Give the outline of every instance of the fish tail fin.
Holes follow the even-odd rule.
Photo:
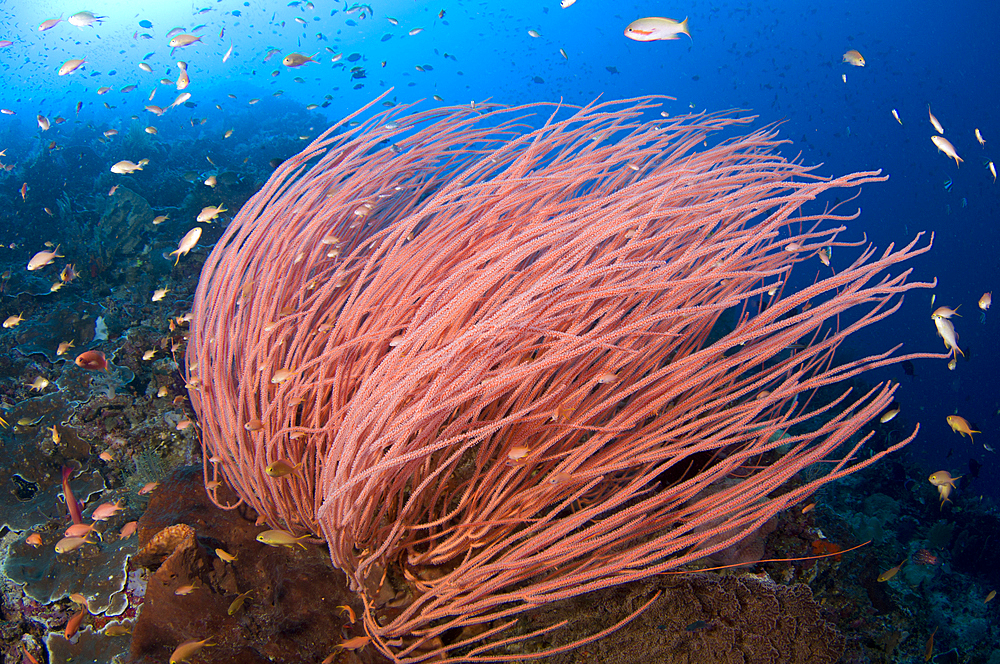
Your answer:
[[[679,32],[680,32],[686,35],[693,41],[693,39],[689,31],[688,25],[688,21],[689,17],[687,17],[679,24]]]

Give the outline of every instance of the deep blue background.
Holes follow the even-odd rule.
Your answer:
[[[282,113],[287,105],[332,102],[305,122],[289,122],[289,135],[311,135],[391,86],[395,100],[406,103],[438,94],[449,104],[490,99],[507,104],[564,99],[572,103],[649,94],[674,95],[669,112],[751,108],[763,122],[783,121],[782,134],[796,143],[785,150],[830,175],[882,168],[890,181],[866,187],[858,201],[863,213],[843,239],[867,238],[880,248],[909,241],[920,230],[935,232],[934,250],[908,264],[917,280],[938,278],[937,305],[962,306],[956,326],[966,358],[951,372],[944,361],[920,361],[911,379],[897,367],[872,373],[871,380],[900,379],[901,418],[922,424],[921,434],[910,449],[926,460],[928,469],[964,473],[969,456],[984,462],[983,478],[972,490],[1000,486],[996,456],[985,451],[983,443],[1000,448],[997,379],[1000,369],[995,340],[1000,311],[990,312],[984,325],[975,304],[984,291],[998,289],[998,191],[985,162],[1000,159],[997,3],[859,2],[615,2],[580,0],[565,10],[555,2],[372,2],[373,17],[344,13],[345,4],[316,1],[314,10],[300,4],[202,0],[203,4],[161,3],[137,13],[135,3],[93,3],[91,9],[109,18],[98,27],[81,30],[64,22],[46,33],[37,32],[42,20],[81,9],[65,3],[3,3],[0,13],[11,46],[0,50],[0,106],[18,113],[0,116],[0,147],[9,149],[4,162],[25,163],[50,140],[71,140],[75,122],[126,128],[133,114],[160,127],[159,141],[180,137],[219,142],[226,127],[253,122],[253,113]],[[930,317],[930,292],[917,291],[896,316],[854,337],[844,349],[853,354],[875,353],[902,341],[907,352],[942,350]],[[190,64],[193,109],[177,108],[162,118],[151,118],[142,108],[160,76],[175,77],[178,58]],[[637,44],[622,37],[629,21],[652,15],[689,19],[692,39]],[[959,168],[932,146],[926,105],[930,104],[965,163]],[[167,30],[205,23],[202,42],[173,54],[166,45]],[[974,443],[951,432],[944,417],[958,412],[983,430]],[[22,181],[16,171],[0,174],[0,194],[5,205],[17,204]],[[318,62],[292,71],[281,66],[280,58],[291,51],[319,53]],[[33,119],[38,113],[72,120],[42,136]],[[88,63],[72,76],[57,77],[58,67],[70,57],[87,57]],[[863,69],[843,64],[842,53],[857,48],[868,61]],[[160,84],[155,103],[166,106],[178,92]],[[834,253],[834,267],[855,255],[845,248]],[[365,66],[367,79],[350,79],[350,66]],[[17,245],[18,228],[7,227],[3,236]],[[987,140],[985,149],[976,143],[973,132],[978,126]],[[143,57],[155,70],[150,75],[136,68]],[[210,118],[205,125],[190,127],[191,116]],[[18,246],[19,263],[36,248]],[[226,64],[220,60],[232,43],[235,54]],[[346,56],[337,65],[325,46]],[[343,66],[349,53],[360,53],[361,59]],[[115,89],[103,97],[95,93],[104,84]],[[140,86],[133,93],[118,92],[131,82]],[[264,101],[251,109],[246,101],[255,95]],[[142,18],[154,22],[152,30],[139,27]],[[204,163],[173,165],[202,170]],[[282,52],[264,62],[271,47]],[[897,108],[902,126],[890,114]]]

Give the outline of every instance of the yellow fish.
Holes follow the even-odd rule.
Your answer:
[[[956,415],[950,415],[945,419],[954,432],[960,433],[960,435],[969,435],[970,440],[974,441],[973,433],[980,433],[982,431],[972,430],[968,422],[963,417]]]
[[[846,52],[843,56],[843,62],[859,67],[864,67],[866,63],[865,59],[859,51],[852,49]]]
[[[310,538],[310,533],[297,538],[286,531],[282,530],[268,530],[257,535],[256,540],[261,543],[274,547],[283,546],[292,548],[296,545],[300,546],[305,550],[308,548],[299,540]]]
[[[893,578],[900,570],[904,563],[905,565],[906,559],[898,565],[882,573],[877,579],[878,582],[885,582]]]

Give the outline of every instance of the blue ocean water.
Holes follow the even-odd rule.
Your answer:
[[[961,472],[970,457],[984,464],[981,491],[1000,484],[995,462],[982,443],[995,448],[1000,396],[995,386],[998,364],[992,315],[983,324],[975,302],[997,282],[997,188],[987,164],[999,157],[1000,121],[996,104],[998,46],[990,31],[999,10],[991,5],[958,2],[943,14],[918,5],[821,3],[806,8],[795,2],[614,3],[580,0],[563,9],[557,2],[385,2],[372,4],[249,2],[155,3],[138,9],[133,3],[102,3],[93,11],[104,20],[84,28],[64,21],[40,32],[44,20],[69,16],[80,8],[63,2],[3,3],[3,39],[14,42],[0,50],[3,75],[2,106],[17,115],[0,115],[0,144],[13,168],[0,176],[5,203],[0,226],[6,257],[19,264],[42,242],[59,238],[41,208],[52,206],[56,191],[38,191],[17,170],[34,156],[82,144],[112,145],[104,131],[155,125],[161,162],[150,167],[202,174],[215,170],[206,157],[225,170],[250,155],[261,169],[270,158],[285,157],[336,120],[392,88],[387,98],[394,102],[457,103],[490,100],[505,104],[563,100],[572,104],[650,94],[669,95],[668,113],[747,108],[763,123],[780,122],[783,136],[793,141],[785,153],[820,166],[818,174],[835,175],[857,170],[883,169],[890,181],[867,188],[857,202],[864,214],[849,227],[854,240],[865,236],[879,248],[910,241],[918,231],[934,231],[934,250],[908,263],[916,280],[938,279],[935,305],[962,306],[956,327],[965,356],[951,372],[943,362],[919,361],[911,377],[896,368],[873,374],[871,378],[903,380],[898,397],[904,417],[923,426],[912,449],[932,465]],[[930,294],[922,291],[908,297],[897,315],[856,336],[850,343],[862,355],[902,342],[904,353],[943,349],[930,318]],[[691,39],[639,43],[622,36],[628,22],[650,14],[689,20]],[[74,162],[56,183],[72,196],[93,195],[96,181],[112,182],[100,163]],[[190,100],[158,117],[143,107],[169,105],[180,94],[173,85],[181,59],[188,64]],[[964,160],[960,167],[933,146],[928,104]],[[951,432],[944,417],[958,412],[983,432],[974,443]],[[201,37],[193,45],[171,50],[166,34],[176,27]],[[292,51],[315,57],[316,62],[289,69],[280,60]],[[866,65],[858,68],[841,61],[848,48],[862,52]],[[72,58],[87,60],[76,72],[59,77],[58,68]],[[163,200],[176,200],[191,183],[176,180]],[[67,120],[42,133],[36,115]],[[980,147],[973,132],[978,127],[987,143]],[[18,191],[26,182],[29,199]]]
[[[175,206],[212,173],[252,171],[267,177],[269,160],[287,158],[335,121],[386,92],[388,102],[433,105],[491,101],[508,105],[560,100],[573,104],[654,94],[675,97],[663,106],[669,114],[744,108],[760,117],[756,126],[779,121],[787,155],[815,165],[822,176],[882,168],[889,181],[866,186],[854,204],[863,211],[843,239],[867,239],[880,248],[908,243],[921,231],[934,234],[933,250],[906,263],[914,281],[939,280],[935,290],[909,293],[897,314],[853,336],[842,351],[857,358],[903,344],[901,352],[943,352],[930,315],[935,306],[961,306],[954,320],[963,354],[952,371],[944,360],[916,360],[911,375],[898,365],[866,373],[867,381],[898,380],[902,422],[921,431],[907,450],[931,472],[940,469],[968,476],[970,459],[981,465],[977,479],[962,486],[969,494],[1000,496],[1000,464],[989,448],[1000,448],[1000,355],[997,339],[1000,311],[981,312],[976,303],[984,293],[1000,289],[1000,189],[988,165],[1000,161],[998,8],[995,3],[914,3],[688,2],[617,2],[578,0],[563,9],[557,0],[496,2],[398,0],[367,3],[208,1],[196,2],[98,2],[87,7],[103,20],[82,29],[63,21],[42,32],[41,22],[85,9],[65,2],[5,2],[0,5],[2,28],[0,107],[0,163],[12,166],[0,172],[0,269],[21,270],[44,242],[61,243],[55,205],[62,195],[83,210],[123,179],[109,173],[115,146],[127,133],[155,126],[148,170],[132,176],[155,209]],[[641,43],[624,38],[625,26],[644,15],[688,19],[692,38]],[[959,166],[932,145],[928,105],[964,161]],[[177,98],[178,61],[186,62],[190,97],[158,116],[145,107],[166,107]],[[979,432],[973,441],[952,431],[944,418],[955,413],[965,417]],[[171,49],[167,35],[175,27],[201,38],[187,47]],[[293,69],[281,63],[292,52],[315,58]],[[848,48],[864,54],[864,68],[842,62]],[[71,59],[86,60],[76,71],[60,77],[58,69]],[[30,169],[46,152],[56,172]],[[17,314],[17,303],[6,294],[1,317]],[[935,500],[924,474],[893,481],[918,481]],[[35,118],[41,114],[52,126],[43,132]]]

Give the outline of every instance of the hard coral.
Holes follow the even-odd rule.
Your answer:
[[[135,560],[141,566],[151,567],[143,608],[134,626],[129,663],[163,664],[180,642],[214,636],[215,647],[200,652],[200,662],[283,663],[320,661],[350,637],[364,634],[358,624],[351,625],[338,606],[351,605],[355,597],[347,591],[344,575],[331,567],[326,549],[311,545],[307,551],[268,547],[254,540],[261,529],[252,523],[256,515],[220,510],[209,501],[202,483],[201,468],[186,467],[161,482],[139,524],[140,551]],[[375,662],[384,660],[369,648],[342,655],[340,661]],[[229,615],[229,608],[238,594],[252,591],[240,609]],[[236,556],[232,564],[221,561],[213,551],[219,547]],[[178,595],[174,592],[183,585],[196,586],[189,594]],[[354,612],[361,613],[361,605],[353,604]]]
[[[571,620],[569,629],[579,635],[593,632],[618,620],[659,590],[663,593],[648,610],[625,628],[579,650],[547,659],[550,664],[567,664],[581,662],[600,662],[606,664],[637,662],[719,664],[758,662],[795,664],[837,662],[844,648],[844,639],[836,629],[824,620],[808,586],[799,584],[786,586],[753,575],[727,576],[693,574],[684,576],[660,577],[654,580],[601,591],[552,607],[563,617]]]

